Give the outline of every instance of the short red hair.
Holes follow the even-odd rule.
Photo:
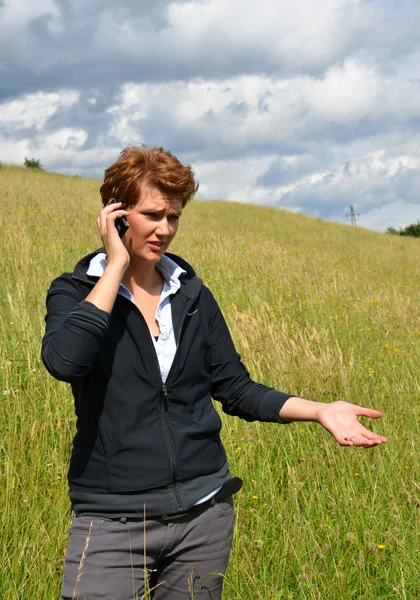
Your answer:
[[[197,191],[199,186],[195,179],[195,174],[189,165],[185,166],[172,154],[161,147],[150,148],[145,145],[141,146],[131,146],[124,149],[116,162],[105,171],[104,182],[100,189],[103,204],[106,205],[110,199],[115,198],[122,203],[124,208],[135,205],[141,197],[141,188],[143,182],[157,188],[165,194],[181,199],[183,208]]]

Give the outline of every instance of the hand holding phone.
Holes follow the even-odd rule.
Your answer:
[[[114,222],[120,238],[122,238],[126,232],[129,226],[127,219],[123,215],[123,217],[116,218]],[[115,204],[119,202],[114,198],[108,203],[111,204]]]

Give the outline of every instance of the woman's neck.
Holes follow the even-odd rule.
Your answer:
[[[122,282],[132,293],[135,288],[140,288],[151,293],[155,292],[157,288],[161,288],[163,281],[163,277],[155,267],[157,264],[144,261],[139,261],[134,264],[131,260],[130,263],[123,277]]]

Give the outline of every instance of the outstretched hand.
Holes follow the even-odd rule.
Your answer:
[[[386,437],[377,434],[367,429],[359,422],[358,417],[361,416],[376,419],[381,417],[381,413],[377,410],[365,408],[343,401],[338,401],[321,405],[317,411],[317,420],[326,430],[330,432],[339,444],[343,446],[361,446],[366,448],[373,447],[388,441]]]

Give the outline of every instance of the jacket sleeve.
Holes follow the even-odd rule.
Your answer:
[[[212,390],[212,397],[221,402],[225,413],[242,418],[248,421],[257,421],[284,423],[279,416],[279,412],[284,403],[294,395],[281,392],[253,381],[235,349],[232,339],[224,318],[217,303],[209,290],[205,288],[208,294],[208,301],[210,305],[209,318],[209,324],[211,344]]]
[[[46,302],[47,312],[45,319],[46,323],[46,330],[43,338],[41,355],[43,362],[49,373],[57,379],[69,382],[87,375],[92,367],[100,348],[103,337],[108,327],[110,316],[107,312],[100,310],[93,304],[84,300],[84,293],[80,286],[71,278],[70,274],[66,273],[53,281],[49,289]]]

